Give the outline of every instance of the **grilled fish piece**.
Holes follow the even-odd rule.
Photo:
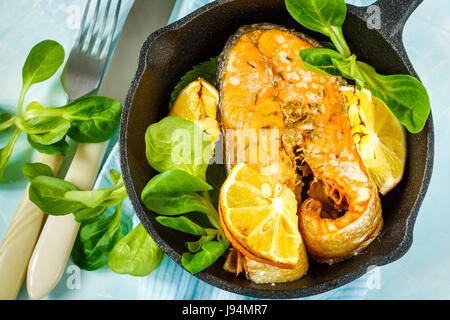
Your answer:
[[[219,114],[224,138],[225,161],[229,172],[234,164],[241,162],[252,164],[260,173],[269,174],[292,189],[296,195],[297,201],[301,202],[302,172],[296,169],[301,160],[297,155],[303,138],[301,131],[294,128],[285,114],[283,101],[278,98],[279,92],[285,92],[288,85],[280,70],[275,69],[273,63],[276,53],[282,46],[281,42],[272,43],[275,37],[280,41],[287,41],[290,36],[297,40],[301,47],[311,47],[320,45],[313,40],[303,35],[294,33],[283,27],[271,24],[259,24],[241,27],[228,41],[220,57],[217,77],[219,88]],[[291,281],[299,278],[306,274],[308,267],[308,260],[304,242],[299,245],[299,259],[295,268],[286,269],[246,258],[237,260],[235,251],[231,252],[225,268],[229,270],[241,271],[243,266],[247,277],[258,283]],[[232,262],[237,262],[237,266],[232,268]]]
[[[317,42],[300,33],[272,24],[258,24],[240,28],[228,41],[220,57],[217,77],[219,88],[219,115],[225,140],[229,140],[230,130],[259,129],[258,134],[244,141],[244,153],[236,155],[236,136],[231,136],[235,146],[225,145],[225,158],[229,170],[237,161],[253,163],[259,171],[273,176],[293,189],[300,204],[301,181],[304,175],[311,174],[314,178],[307,198],[299,208],[299,227],[309,256],[320,263],[333,263],[347,258],[364,249],[379,233],[383,223],[378,192],[358,152],[351,135],[351,126],[339,88],[343,79],[313,73],[304,67],[299,55],[300,50],[320,46]],[[268,147],[260,132],[278,129],[278,138],[271,140]],[[251,147],[265,155],[264,160],[260,157],[252,158]],[[266,281],[274,280],[269,267]],[[244,258],[244,269],[248,271],[249,261]],[[277,150],[274,155],[267,150]],[[257,280],[264,282],[264,278]]]

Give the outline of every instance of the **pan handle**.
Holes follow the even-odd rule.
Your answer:
[[[379,31],[386,39],[390,39],[402,34],[403,28],[406,22],[410,16],[423,1],[424,0],[379,0],[369,6],[365,7],[356,7],[352,6],[352,11],[364,20],[370,19],[372,15],[379,13],[380,15],[381,23],[379,27]]]
[[[395,37],[402,34],[405,25],[407,21],[410,16],[423,1],[424,0],[379,0],[373,5],[377,5],[380,9],[381,17],[381,28],[380,32],[388,39]]]
[[[363,20],[370,23],[369,19],[375,18],[374,23],[377,19],[372,15],[379,13],[380,24],[374,27],[392,46],[400,55],[411,73],[412,73],[417,77],[416,73],[409,60],[404,47],[402,37],[403,29],[409,17],[424,0],[379,0],[369,6],[365,7],[348,6],[351,12],[355,14]]]

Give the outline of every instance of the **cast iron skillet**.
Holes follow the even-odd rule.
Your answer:
[[[141,50],[138,69],[126,99],[120,127],[120,148],[121,166],[126,188],[134,208],[143,225],[159,246],[175,261],[180,264],[181,254],[186,251],[184,244],[187,239],[186,235],[164,227],[156,222],[155,215],[144,207],[140,201],[141,191],[155,173],[146,162],[144,136],[147,126],[167,116],[169,96],[174,86],[181,76],[193,66],[221,52],[227,40],[240,26],[254,23],[271,22],[292,28],[311,36],[317,40],[326,40],[323,36],[305,29],[292,19],[285,8],[284,0],[218,0],[198,10],[186,17],[151,34],[145,42]],[[408,134],[408,153],[405,173],[401,183],[382,199],[383,215],[385,224],[382,233],[365,251],[347,260],[331,266],[311,263],[308,275],[296,281],[273,286],[257,284],[222,270],[223,259],[195,276],[212,285],[239,294],[263,298],[293,298],[313,295],[339,287],[363,275],[373,266],[387,264],[401,258],[412,244],[413,226],[431,177],[434,147],[433,125],[431,114],[423,131],[418,134]],[[405,22],[422,0],[380,0],[376,3],[381,11],[381,30],[369,29],[365,20],[371,14],[367,9],[348,5],[348,16],[343,28],[345,37],[352,51],[357,54],[359,59],[372,65],[382,74],[406,74],[417,75],[408,58],[402,42],[402,32]]]

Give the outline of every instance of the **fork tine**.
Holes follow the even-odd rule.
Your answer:
[[[97,2],[93,16],[93,17],[90,23],[88,31],[85,38],[83,42],[84,42],[83,46],[82,51],[87,51],[90,45],[91,40],[95,26],[97,21],[100,4],[100,0],[97,0]]]
[[[74,45],[74,47],[79,47],[81,42],[81,37],[84,31],[86,21],[88,13],[90,6],[91,0],[87,0],[87,2],[85,6],[83,15],[82,20],[79,27],[75,40]]]
[[[86,0],[86,5],[81,25],[77,37],[77,46],[73,46],[62,77],[63,84],[70,101],[83,96],[94,93],[99,87],[106,64],[108,58],[113,48],[113,43],[114,35],[118,22],[122,0],[104,0],[100,7],[101,0],[97,0],[96,7],[92,0]],[[105,9],[105,12],[101,11]]]
[[[104,47],[103,48],[101,52],[100,59],[106,59],[109,53],[110,48],[111,46],[117,24],[120,11],[121,5],[122,0],[118,0],[113,23],[109,34]]]
[[[96,37],[95,43],[92,49],[91,54],[95,56],[97,56],[100,45],[104,36],[103,35],[106,25],[109,14],[111,4],[112,0],[108,0],[108,1],[103,17],[103,19]]]

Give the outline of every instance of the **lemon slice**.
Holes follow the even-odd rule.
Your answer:
[[[262,174],[245,164],[237,164],[233,169],[221,189],[219,204],[219,211],[224,233],[236,249],[251,259],[281,267],[292,268],[297,264],[299,257],[299,246],[301,242],[301,237],[298,229],[297,202],[294,193],[286,186],[279,183],[269,175]]]
[[[366,89],[358,90],[353,86],[344,86],[340,88],[344,95],[347,108],[352,127],[352,137],[364,162],[378,187],[380,193],[384,195],[397,185],[403,177],[406,158],[406,133],[404,128],[382,101],[373,96],[370,91]]]
[[[216,114],[219,97],[218,91],[210,84],[205,80],[200,77],[197,81],[193,81],[182,90],[178,95],[170,111],[169,115],[176,115],[193,122],[200,128],[210,135],[213,142],[217,140],[220,134],[219,125],[216,119]]]

